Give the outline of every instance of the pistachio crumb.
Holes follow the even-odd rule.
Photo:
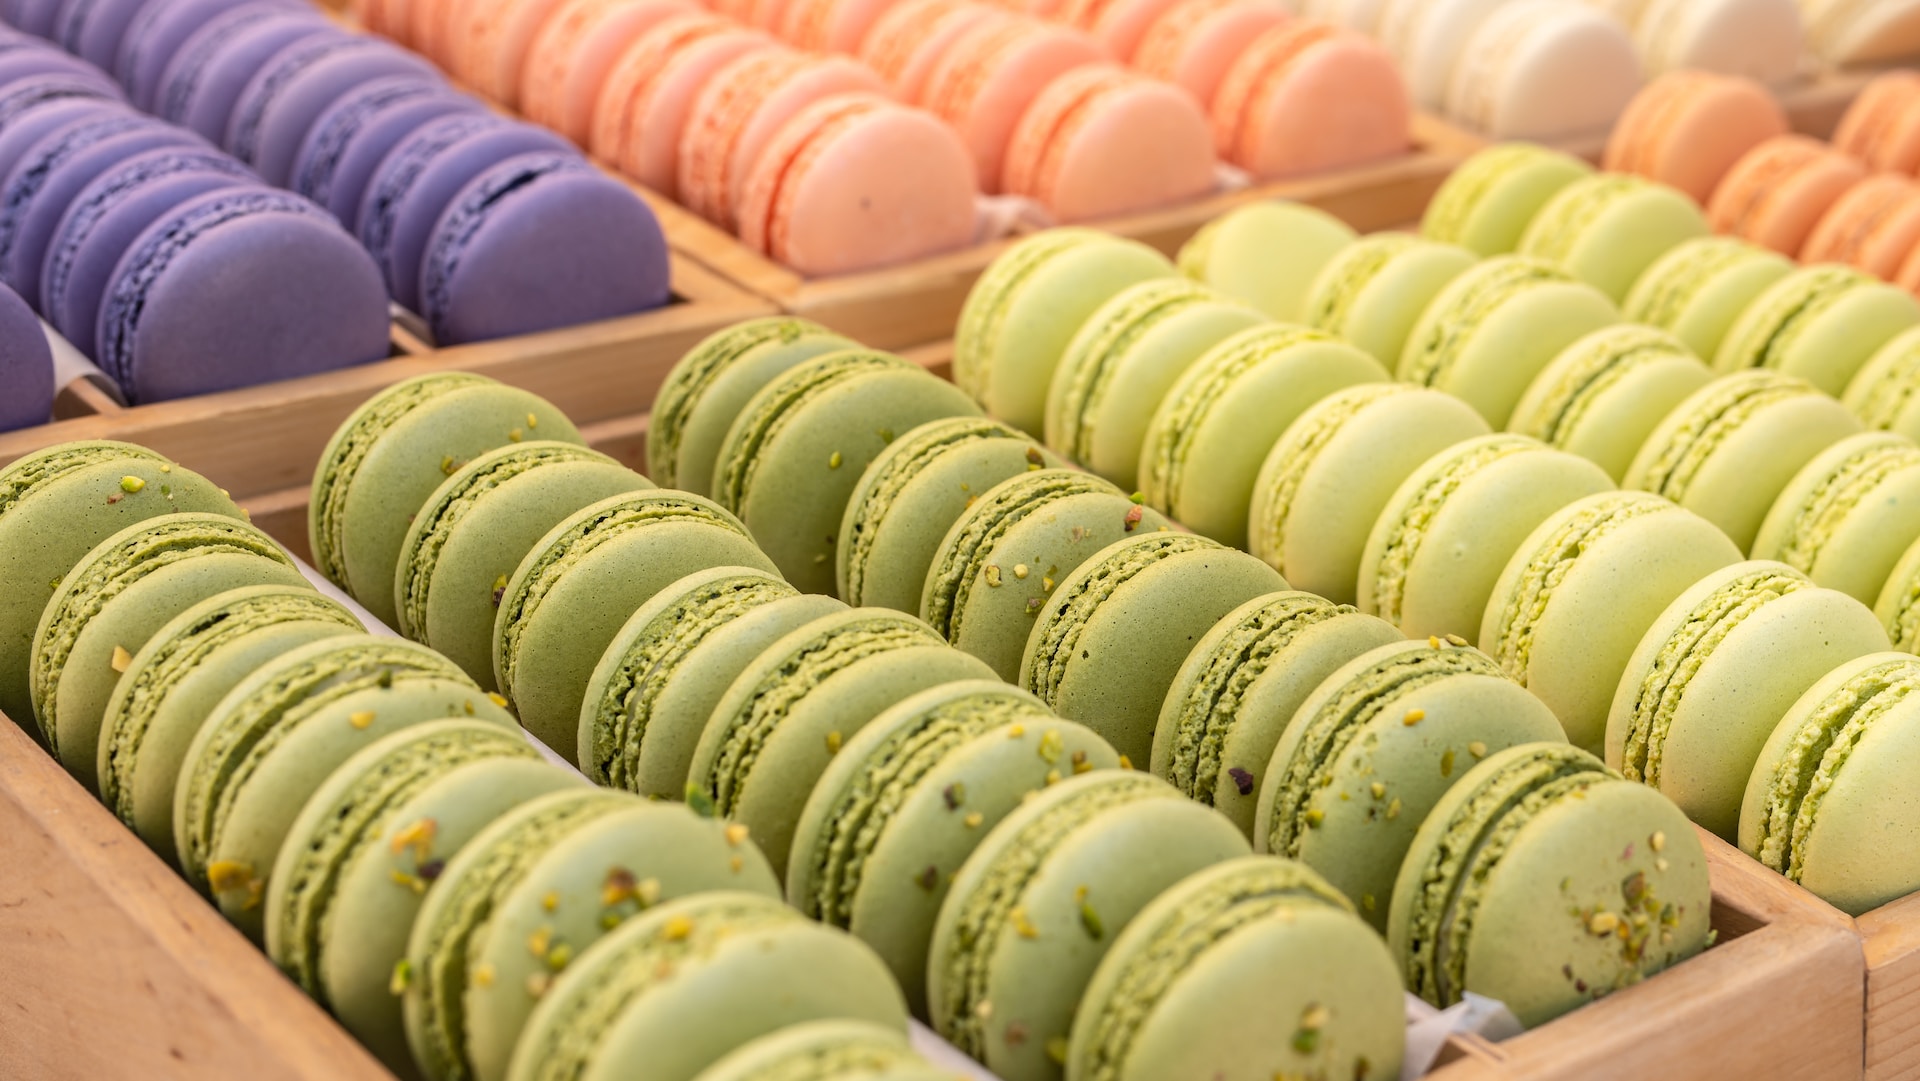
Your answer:
[[[1132,770],[1135,768],[1129,756],[1122,754],[1118,756],[1118,765],[1120,769],[1127,770]]]
[[[483,963],[474,967],[471,974],[473,982],[477,987],[484,988],[492,986],[495,980],[495,971],[492,965]]]
[[[1057,762],[1064,748],[1064,737],[1058,729],[1050,729],[1043,734],[1038,742],[1037,753],[1040,758],[1049,763]]]
[[[563,971],[571,961],[573,954],[572,947],[564,942],[556,944],[546,955],[545,961],[549,969],[555,972]]]
[[[965,803],[966,791],[964,783],[956,782],[945,787],[942,792],[943,799],[949,811],[956,810]]]
[[[1049,787],[1059,783],[1062,779],[1062,776],[1058,769],[1048,770],[1044,780],[1045,785]]]
[[[1416,708],[1408,711],[1403,718],[1403,725],[1410,727],[1419,724],[1425,717],[1425,710]]]
[[[825,740],[825,745],[829,754],[837,754],[841,749],[843,742],[843,736],[838,730],[828,731]]]
[[[1061,1036],[1056,1036],[1048,1040],[1047,1047],[1047,1052],[1050,1059],[1057,1064],[1062,1066],[1066,1064],[1069,1046],[1068,1040]]]
[[[639,883],[636,889],[636,898],[643,907],[651,907],[659,902],[662,894],[662,887],[660,882],[657,878],[649,877]]]
[[[1655,831],[1649,838],[1649,847],[1656,853],[1663,851],[1666,843],[1666,837],[1663,831]]]
[[[161,473],[171,473],[173,466],[169,463],[162,463],[158,468]]]
[[[725,827],[725,838],[730,846],[737,847],[747,840],[750,832],[747,825],[740,823],[731,823]]]
[[[967,828],[972,829],[977,828],[984,822],[984,815],[979,812],[972,812],[965,816],[963,823]]]
[[[409,959],[403,958],[394,965],[388,988],[390,994],[396,996],[402,995],[411,986],[413,974],[413,967]]]
[[[1669,869],[1670,865],[1669,861],[1663,857],[1657,857],[1655,861],[1656,871],[1664,872]]]
[[[1427,640],[1430,648],[1437,649],[1441,648],[1441,639],[1437,636],[1430,635]]]
[[[524,437],[524,433],[522,429],[516,427],[509,430],[508,434],[508,438],[511,443],[519,443],[523,441]]]
[[[549,891],[543,896],[541,904],[544,911],[551,913],[556,911],[559,903],[559,896],[556,891]]]
[[[1449,633],[1444,637],[1447,643],[1457,647],[1464,648],[1469,646],[1469,642],[1463,637],[1457,634]]]
[[[115,645],[111,661],[111,668],[117,673],[125,673],[131,664],[132,656],[123,646]]]
[[[1013,739],[1019,739],[1024,737],[1026,731],[1024,725],[1019,724],[1015,724],[1009,727],[1009,737]]]
[[[119,484],[120,489],[127,494],[135,494],[143,490],[146,485],[146,481],[138,476],[128,475],[122,477]]]
[[[743,872],[745,862],[743,856],[735,855],[731,857],[729,862],[731,871],[736,874]]]
[[[1323,810],[1316,808],[1308,810],[1305,814],[1304,818],[1309,828],[1317,828],[1324,822],[1325,814]]]
[[[497,577],[492,589],[492,605],[497,608],[501,604],[508,585],[508,578],[504,574]]]
[[[1038,928],[1031,922],[1024,907],[1015,907],[1010,914],[1009,919],[1017,934],[1026,939],[1036,939],[1039,935]]]
[[[1242,796],[1253,795],[1255,778],[1251,772],[1238,766],[1228,768],[1228,776],[1232,781],[1237,792]]]
[[[1143,519],[1143,508],[1136,502],[1126,513],[1124,520],[1124,531],[1129,533],[1135,530]]]
[[[1484,758],[1488,752],[1487,746],[1484,742],[1478,741],[1473,741],[1468,744],[1468,751],[1475,759]]]
[[[1056,582],[1052,577],[1048,576],[1042,579],[1043,592],[1051,592],[1055,586]]]
[[[527,944],[530,953],[537,958],[544,958],[551,948],[553,943],[553,932],[551,927],[543,925],[529,936]]]
[[[670,918],[663,928],[663,935],[669,941],[682,941],[691,936],[695,927],[693,920],[685,915],[678,915]]]
[[[977,1018],[983,1021],[990,1019],[993,1014],[993,1008],[991,1000],[982,1000],[975,1008],[975,1013]]]
[[[829,469],[836,470],[842,467],[844,461],[843,456],[840,452],[836,451],[830,455],[828,462]]]
[[[542,998],[551,987],[552,977],[550,973],[538,972],[529,975],[525,983],[526,993],[531,997],[537,999]]]
[[[364,730],[372,725],[377,717],[373,711],[358,711],[349,715],[348,721],[354,729]]]
[[[1370,788],[1371,795],[1376,799],[1381,799],[1385,797],[1386,791],[1386,785],[1382,782],[1375,781],[1371,783]]]
[[[1606,911],[1598,911],[1588,919],[1587,924],[1589,931],[1596,936],[1605,936],[1614,933],[1622,925],[1617,915]]]
[[[1398,797],[1390,802],[1386,811],[1386,817],[1390,820],[1397,819],[1402,809],[1402,802]]]
[[[509,704],[507,699],[501,694],[497,692],[488,692],[487,697],[495,706],[502,709],[506,709]]]
[[[1026,579],[1032,571],[1027,564],[1021,563],[1015,565],[1013,572],[1015,577],[1022,580]]]
[[[930,864],[914,877],[915,883],[923,890],[930,893],[939,885],[939,875],[937,866]]]
[[[1455,763],[1455,752],[1449,748],[1443,752],[1440,761],[1440,772],[1443,777],[1450,777]]]
[[[1088,772],[1093,768],[1084,750],[1077,750],[1072,753],[1070,760],[1073,773],[1077,775]]]
[[[1037,468],[1044,466],[1044,459],[1038,444],[1030,444],[1026,450],[1025,457],[1030,466]]]
[[[531,429],[537,428],[538,422],[538,418],[535,413],[529,412],[526,417],[526,426]]]
[[[1001,568],[993,564],[987,564],[983,573],[986,584],[991,588],[997,588],[1001,586],[1003,580]]]

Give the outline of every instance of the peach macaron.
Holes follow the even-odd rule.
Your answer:
[[[1075,68],[1110,60],[1109,54],[1098,42],[1080,31],[1021,16],[1006,16],[980,22],[960,37],[932,72],[921,104],[952,124],[960,133],[976,163],[981,190],[997,194],[1006,152],[1020,119],[1040,92],[1058,77]]]
[[[1893,174],[1878,174],[1861,181],[1835,201],[1815,226],[1800,253],[1803,263],[1835,262],[1854,266],[1886,281],[1896,278],[1908,257],[1920,243],[1920,187],[1911,178]]]
[[[1131,62],[1135,68],[1155,78],[1178,85],[1191,93],[1205,107],[1210,109],[1225,74],[1258,37],[1290,20],[1287,8],[1276,0],[1188,0],[1162,15],[1152,26]]]
[[[861,60],[876,71],[893,89],[899,99],[910,104],[922,104],[929,77],[953,45],[977,25],[1004,17],[1004,12],[974,0],[907,0],[892,7],[873,24],[857,53]]]
[[[1897,70],[1878,75],[1867,84],[1842,116],[1833,136],[1833,147],[1861,160],[1874,169],[1913,175],[1920,170],[1920,72]]]
[[[1705,205],[1729,170],[1755,146],[1790,131],[1785,111],[1765,87],[1751,79],[1699,71],[1677,71],[1653,79],[1631,101],[1607,143],[1602,165],[1609,171],[1631,173],[1675,187]]]
[[[602,88],[629,45],[668,18],[701,10],[692,0],[569,0],[540,27],[521,71],[520,110],[529,120],[557,131],[577,145],[588,146],[591,136],[594,113]]]
[[[1710,224],[1716,233],[1733,235],[1790,256],[1797,256],[1820,219],[1841,196],[1867,177],[1867,168],[1854,158],[1804,135],[1781,135],[1756,146],[1739,160],[1719,185],[1707,207]]]
[[[1091,65],[1064,74],[1042,91],[1020,121],[1007,154],[1002,187],[1006,194],[1029,196],[1043,204],[1057,221],[1067,223],[1099,219],[1187,200],[1209,192],[1215,185],[1215,163],[1207,117],[1191,96],[1178,87],[1115,65]]]
[[[1264,32],[1233,64],[1213,101],[1212,116],[1216,147],[1221,156],[1261,180],[1337,168],[1403,153],[1411,144],[1411,112],[1408,90],[1391,55],[1381,46],[1353,32],[1309,20],[1296,20]]]

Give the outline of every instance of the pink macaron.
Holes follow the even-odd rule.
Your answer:
[[[665,19],[702,10],[693,0],[569,0],[544,25],[533,42],[522,71],[520,94],[521,112],[529,119],[559,132],[577,145],[589,145],[596,104],[608,76],[631,44]]]
[[[1351,32],[1308,20],[1296,20],[1266,31],[1243,53],[1228,72],[1214,100],[1212,116],[1217,150],[1223,157],[1261,179],[1323,171],[1402,154],[1411,146],[1411,111],[1407,89],[1392,58],[1382,46]]]
[[[1225,74],[1261,35],[1290,21],[1286,7],[1275,0],[1189,0],[1168,11],[1153,23],[1131,64],[1144,73],[1187,89],[1205,108],[1210,108]]]
[[[893,7],[871,27],[857,55],[888,83],[902,102],[923,105],[927,84],[935,68],[960,39],[983,22],[1005,20],[1007,13],[974,0],[908,0]]]
[[[997,193],[1003,164],[1015,127],[1034,100],[1058,77],[1078,67],[1109,61],[1111,55],[1096,40],[1079,31],[1025,17],[1012,17],[982,22],[963,34],[932,72],[922,103],[958,129],[975,160],[982,190]]]
[[[1116,65],[1094,65],[1076,69],[1058,78],[1042,92],[1020,122],[1007,155],[1003,191],[1037,199],[1062,223],[1101,219],[1189,200],[1214,190],[1216,166],[1207,116],[1189,92]]]

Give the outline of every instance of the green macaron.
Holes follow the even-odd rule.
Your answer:
[[[1682,401],[1649,435],[1624,475],[1623,486],[1664,496],[1718,525],[1743,551],[1751,547],[1769,509],[1796,474],[1828,447],[1863,430],[1860,421],[1838,402],[1801,378],[1768,369],[1722,376]]]
[[[1167,532],[1132,537],[1109,545],[1063,578],[1039,612],[1022,659],[1019,683],[1063,716],[1093,727],[1132,763],[1149,763],[1162,705],[1184,661],[1210,629],[1249,600],[1289,588],[1279,574],[1259,559],[1195,535]]]
[[[965,510],[996,484],[1029,471],[1064,466],[1064,461],[1010,426],[984,417],[959,417],[929,422],[897,437],[865,470],[854,490],[840,528],[835,563],[838,594],[854,607],[872,606],[917,612],[927,576],[943,537]]]
[[[1564,187],[1535,214],[1520,242],[1519,253],[1558,265],[1580,280],[1593,285],[1617,303],[1624,300],[1639,277],[1662,256],[1684,242],[1707,237],[1710,229],[1704,213],[1691,197],[1673,188],[1629,174],[1605,173],[1587,176]]]
[[[1664,499],[1642,492],[1598,494],[1568,505],[1541,524],[1517,548],[1488,601],[1479,636],[1480,647],[1553,710],[1573,744],[1597,753],[1603,748],[1610,704],[1634,650],[1668,605],[1703,577],[1741,560],[1741,551],[1711,522]]]
[[[956,387],[898,356],[864,349],[826,354],[793,367],[764,386],[743,409],[726,438],[715,469],[714,498],[724,508],[738,515],[784,577],[806,592],[831,593],[835,586],[835,554],[841,522],[864,469],[899,435],[933,419],[979,414],[976,406]]]
[[[29,676],[36,722],[49,749],[88,790],[96,791],[99,739],[107,705],[133,655],[170,619],[204,599],[231,589],[259,585],[301,586],[307,584],[290,559],[267,535],[241,521],[219,514],[187,513],[158,516],[128,527],[96,546],[68,572],[43,614],[35,633]]]
[[[1418,641],[1383,646],[1356,658],[1327,678],[1298,709],[1275,749],[1260,790],[1255,849],[1301,860],[1354,901],[1364,919],[1384,932],[1396,876],[1420,824],[1440,799],[1471,767],[1492,753],[1523,743],[1564,741],[1564,732],[1552,712],[1480,651],[1443,642]]]
[[[1235,334],[1204,355],[1173,385],[1153,415],[1140,453],[1138,477],[1147,502],[1199,533],[1238,548],[1247,545],[1249,512],[1258,476],[1271,448],[1302,413],[1331,393],[1358,384],[1389,381],[1390,373],[1368,354],[1325,333],[1276,323]]]
[[[441,484],[468,461],[489,450],[527,439],[583,443],[578,431],[563,413],[538,396],[470,373],[440,372],[403,381],[374,396],[342,424],[330,441],[315,470],[310,499],[309,542],[315,566],[384,623],[394,624],[393,587],[401,550],[414,515]]]
[[[262,936],[266,887],[282,841],[304,803],[334,767],[388,733],[427,720],[468,716],[510,727],[513,720],[446,659],[410,642],[364,635],[328,638],[281,655],[239,683],[216,707],[199,730],[183,761],[174,801],[174,832],[182,866],[190,881],[211,893],[225,915],[257,941]]]
[[[159,629],[133,657],[115,688],[104,713],[96,766],[102,801],[165,861],[177,862],[173,825],[174,796],[181,767],[200,728],[227,693],[254,672],[280,656],[313,642],[365,630],[344,607],[301,584],[297,586],[259,586],[223,593],[190,608]]]
[[[1433,240],[1460,245],[1485,257],[1515,252],[1534,217],[1563,189],[1593,174],[1592,166],[1570,155],[1531,144],[1512,142],[1499,144],[1475,154],[1453,171],[1435,194],[1420,225],[1423,234]]]
[[[1806,573],[1817,584],[1842,591],[1868,604],[1877,600],[1900,557],[1920,535],[1920,448],[1904,436],[1872,431],[1841,440],[1812,460],[1788,483],[1764,519],[1751,551],[1755,559],[1778,559]]]
[[[1036,436],[1043,432],[1050,382],[1070,342],[1094,311],[1127,286],[1177,274],[1171,261],[1144,244],[1087,229],[1070,228],[1045,231],[1012,244],[994,260],[969,292],[955,331],[953,381],[992,415]]]
[[[1434,1005],[1451,1006],[1469,991],[1502,1001],[1524,1025],[1535,1026],[1633,984],[1697,953],[1707,945],[1712,897],[1703,845],[1685,816],[1663,795],[1609,773],[1598,759],[1564,744],[1531,744],[1491,755],[1455,784],[1422,824],[1396,883],[1388,938],[1411,991]]]
[[[1295,587],[1343,604],[1357,600],[1358,573],[1370,531],[1398,487],[1429,458],[1455,444],[1490,433],[1486,421],[1466,403],[1442,392],[1400,383],[1370,383],[1334,392],[1301,414],[1268,453],[1254,485],[1248,524],[1248,550],[1279,570]]]
[[[810,1021],[859,1020],[904,1035],[908,1022],[900,992],[877,957],[852,936],[807,920],[774,899],[722,890],[665,904],[623,924],[557,980],[535,1010],[513,1058],[508,1081],[609,1081],[632,1076],[636,1063],[644,1063],[648,1081],[692,1081],[727,1055],[763,1036]]]
[[[514,444],[484,453],[446,479],[423,504],[406,532],[392,589],[397,631],[450,657],[486,689],[495,689],[492,655],[492,627],[504,584],[535,544],[556,525],[584,507],[615,496],[654,487],[650,481],[600,453],[569,443],[541,441]]]
[[[444,866],[414,921],[407,948],[402,993],[407,1038],[423,1074],[434,1081],[505,1078],[526,1021],[574,962],[599,955],[593,947],[611,931],[674,899],[719,890],[777,899],[778,885],[745,831],[681,805],[650,801],[622,793],[572,787],[521,804],[480,831]]]
[[[1250,856],[1216,865],[1179,882],[1147,906],[1116,939],[1092,978],[1076,1015],[1067,1054],[1067,1077],[1092,1081],[1145,1081],[1172,1077],[1391,1078],[1398,1075],[1405,1053],[1406,1031],[1400,975],[1382,940],[1354,916],[1348,900],[1310,869],[1294,861]],[[1248,1025],[1243,1008],[1256,1001],[1262,1022]]]
[[[1476,263],[1478,256],[1462,247],[1425,240],[1407,233],[1383,232],[1361,238],[1337,254],[1317,276],[1298,321],[1346,340],[1390,368],[1397,365],[1407,338],[1422,312],[1445,287]]]
[[[1399,378],[1455,394],[1479,410],[1494,428],[1503,428],[1530,383],[1565,347],[1586,334],[1621,320],[1609,296],[1551,263],[1521,256],[1500,256],[1485,261],[1454,280],[1428,307],[1409,337],[1398,367]]]
[[[823,354],[858,347],[856,343],[810,321],[787,315],[748,320],[710,335],[681,357],[662,384],[651,411],[647,437],[647,467],[663,486],[710,495],[715,461],[730,426],[751,397],[767,382],[797,364]]]
[[[1886,629],[1894,648],[1908,652],[1920,652],[1920,540],[1916,540],[1902,555],[1887,580],[1875,603],[1875,613]]]
[[[954,1074],[939,1070],[912,1049],[906,1037],[892,1029],[864,1021],[818,1021],[791,1026],[742,1046],[699,1075],[697,1081],[922,1081],[954,1081]]]
[[[1729,372],[1752,368],[1765,368],[1804,378],[1828,394],[1839,395],[1875,353],[1897,335],[1920,324],[1920,303],[1909,292],[1850,267],[1829,264],[1802,268],[1776,282],[1752,302],[1729,330],[1713,362],[1717,370]]]
[[[1730,329],[1755,298],[1795,270],[1795,263],[1778,253],[1732,237],[1705,237],[1677,245],[1646,269],[1626,296],[1622,310],[1626,320],[1669,331],[1698,356],[1710,360],[1716,356]]]
[[[1391,624],[1306,592],[1284,591],[1253,599],[1231,612],[1202,637],[1182,665],[1161,707],[1151,750],[1151,771],[1192,798],[1219,810],[1252,836],[1255,830],[1257,797],[1275,748],[1296,711],[1322,681],[1351,660],[1375,648],[1404,640]]]
[[[1634,457],[1656,426],[1681,402],[1713,380],[1712,371],[1679,340],[1663,330],[1632,324],[1620,324],[1593,332],[1569,345],[1543,370],[1517,404],[1507,430],[1532,437],[1595,462],[1617,481],[1625,475]]]
[[[744,566],[773,573],[773,563],[756,547],[738,520],[706,499],[679,491],[651,490],[616,496],[590,505],[563,520],[534,545],[503,588],[491,635],[495,681],[525,726],[563,758],[577,762],[579,721],[587,684],[611,641],[635,610],[668,585],[693,572],[715,566]]]
[[[1155,410],[1170,388],[1206,351],[1230,336],[1267,321],[1264,315],[1209,288],[1181,277],[1151,280],[1121,291],[1093,313],[1071,341],[1049,386],[1044,434],[1047,445],[1125,489],[1134,489],[1141,448]]]
[[[1341,252],[1359,238],[1351,227],[1326,212],[1307,205],[1276,200],[1261,200],[1238,208],[1210,222],[1185,243],[1178,255],[1179,268],[1186,276],[1251,305],[1275,319],[1295,323],[1304,321],[1309,294],[1319,273]]]
[[[206,479],[146,449],[120,442],[94,441],[63,444],[24,456],[0,469],[0,580],[9,585],[0,591],[0,711],[37,735],[29,676],[34,634],[41,616],[66,575],[96,545],[138,521],[165,514],[203,512],[241,518],[241,512],[225,494]]]
[[[1195,872],[1248,854],[1248,841],[1232,823],[1149,775],[1127,771],[1097,771],[1050,787],[1009,815],[982,841],[958,873],[940,911],[928,961],[928,998],[932,1024],[941,1035],[1005,1081],[1060,1081],[1064,1046],[1089,981],[1116,938],[1162,892]]]
[[[1729,840],[1735,839],[1746,783],[1764,744],[1794,701],[1825,674],[1855,658],[1888,649],[1886,632],[1866,605],[1836,590],[1820,588],[1802,572],[1779,562],[1750,560],[1703,577],[1663,611],[1636,648],[1616,690],[1606,727],[1606,761],[1628,778],[1656,787],[1703,827]]]
[[[1359,609],[1379,616],[1412,638],[1457,636],[1469,642],[1476,640],[1487,601],[1509,558],[1533,529],[1566,504],[1613,488],[1605,472],[1590,461],[1522,436],[1498,434],[1465,440],[1442,449],[1407,477],[1387,502],[1368,535],[1359,564],[1357,595]]]
[[[1848,385],[1842,397],[1843,404],[1860,417],[1869,430],[1887,430],[1913,439],[1920,438],[1920,397],[1916,392],[1920,387],[1920,327],[1897,335],[1880,348]]]
[[[914,1014],[926,1016],[926,962],[935,922],[952,876],[993,828],[1031,795],[1067,777],[1118,766],[1117,752],[1088,728],[1056,717],[1030,695],[997,681],[961,681],[922,691],[888,710],[846,743],[816,784],[800,816],[787,871],[788,901],[809,917],[849,930],[881,955],[904,988]]]
[[[888,708],[919,692],[944,683],[993,677],[985,663],[944,643],[930,627],[910,615],[878,609],[858,609],[822,617],[777,640],[746,666],[717,704],[695,750],[686,790],[710,796],[719,813],[749,826],[778,874],[785,875],[797,821],[816,782],[847,741]]]
[[[1159,513],[1135,503],[1102,478],[1066,469],[1049,469],[1020,474],[986,491],[956,520],[936,550],[921,595],[919,614],[952,644],[984,660],[1003,680],[1017,679],[1021,657],[1039,611],[1063,577],[1107,545],[1131,535],[1168,529],[1171,523]]]
[[[1909,654],[1878,653],[1843,664],[1816,683],[1793,705],[1762,749],[1747,786],[1740,815],[1739,842],[1742,851],[1855,917],[1920,889],[1920,855],[1907,840],[1917,825],[1911,782],[1920,749],[1920,700],[1912,693],[1920,683],[1920,660]]]

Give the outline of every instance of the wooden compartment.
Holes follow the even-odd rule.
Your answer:
[[[1914,894],[1862,915],[1855,922],[1862,939],[1865,956],[1865,1077],[1870,1081],[1890,1081],[1920,1077],[1920,894]]]

